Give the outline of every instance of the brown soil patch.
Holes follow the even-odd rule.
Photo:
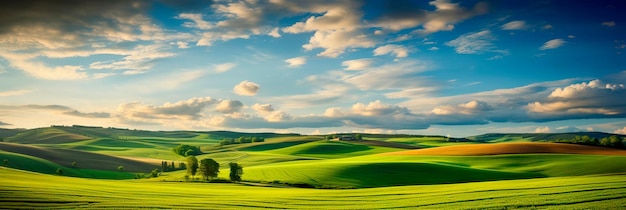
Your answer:
[[[73,162],[77,162],[79,168],[105,170],[117,170],[117,166],[124,166],[124,171],[137,172],[148,172],[155,168],[160,168],[160,162],[138,159],[124,158],[100,154],[68,149],[51,148],[47,148],[35,146],[12,143],[0,142],[0,150],[27,155],[44,159],[67,167],[71,167]]]
[[[521,143],[508,143],[486,144],[480,144],[460,145],[421,149],[405,151],[386,153],[380,155],[433,155],[456,156],[471,156],[488,155],[511,154],[553,153],[570,154],[610,155],[626,155],[626,150],[615,149],[602,147],[581,145],[558,143],[523,142]]]

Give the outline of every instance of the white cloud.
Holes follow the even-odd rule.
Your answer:
[[[454,47],[456,52],[460,54],[479,54],[487,52],[495,52],[504,54],[508,54],[508,52],[504,50],[498,50],[496,46],[492,42],[496,40],[496,39],[489,30],[485,30],[477,32],[464,34],[453,40],[446,42],[446,45],[449,46]]]
[[[235,86],[233,89],[234,92],[239,95],[249,96],[253,96],[256,95],[260,88],[260,87],[257,83],[251,82],[247,81],[243,81]]]
[[[237,63],[229,62],[228,63],[224,63],[215,65],[214,64],[215,72],[220,73],[226,72],[229,71],[238,65]]]
[[[626,127],[623,127],[623,128],[615,130],[615,131],[612,132],[618,134],[626,135]]]
[[[535,133],[550,133],[552,131],[550,127],[545,126],[543,127],[538,127],[535,129]]]
[[[540,48],[540,50],[545,50],[558,48],[565,44],[566,42],[564,40],[560,39],[553,39],[544,43]]]
[[[288,114],[282,111],[275,111],[273,112],[272,112],[266,116],[265,115],[265,119],[269,122],[279,122],[292,119],[292,117]]]
[[[177,41],[179,42],[176,42],[177,47],[180,49],[185,49],[189,48],[189,46],[187,42]]]
[[[49,80],[73,80],[84,79],[88,78],[88,74],[86,73],[84,68],[80,66],[68,65],[51,67],[42,62],[38,61],[33,61],[36,55],[22,54],[17,54],[0,52],[0,56],[8,60],[11,66],[24,71],[30,75],[37,78]]]
[[[166,103],[161,106],[148,105],[141,102],[124,103],[119,105],[116,111],[116,117],[122,122],[145,122],[146,120],[163,119],[183,119],[181,120],[197,119],[201,117],[201,112],[210,105],[214,104],[217,101],[209,97],[205,97],[201,98],[193,98],[172,103]]]
[[[602,22],[601,25],[609,27],[612,27],[616,25],[617,24],[613,21],[609,21],[605,22]]]
[[[223,100],[219,102],[216,107],[215,110],[222,113],[231,114],[237,112],[239,112],[243,107],[243,103],[237,100]]]
[[[512,21],[505,24],[501,26],[501,29],[504,30],[522,30],[526,28],[527,26],[525,21],[517,20],[519,21]]]
[[[363,59],[347,60],[342,62],[342,66],[346,66],[345,70],[361,70],[366,69],[370,67],[374,60],[372,59],[365,58]]]
[[[317,55],[322,56],[328,57],[335,58],[344,53],[346,49],[359,48],[369,48],[375,46],[377,42],[359,30],[351,29],[341,29],[343,30],[316,31],[310,39],[308,44],[303,45],[303,48],[308,51],[318,48],[323,48],[324,50]]]
[[[460,114],[469,115],[490,111],[494,109],[492,106],[485,102],[476,100],[474,100],[469,102],[460,104],[456,106],[453,106],[447,105],[435,107],[431,112],[436,115],[447,115]]]
[[[288,63],[288,66],[294,68],[299,67],[305,64],[306,64],[307,60],[305,56],[299,56],[301,57],[296,57],[288,59],[285,60],[286,63]]]
[[[265,114],[267,114],[273,112],[274,110],[273,106],[270,104],[259,104],[257,103],[253,105],[252,108],[253,109],[260,113]]]
[[[393,44],[389,44],[377,48],[372,52],[374,52],[374,56],[376,56],[388,54],[396,54],[394,55],[398,58],[407,57],[410,50],[407,48],[403,46]]]
[[[406,108],[395,105],[387,104],[382,103],[379,99],[368,104],[357,103],[353,105],[351,110],[353,114],[361,115],[366,116],[380,116],[385,115],[402,114],[406,114],[411,112]]]
[[[182,19],[187,19],[192,21],[190,22],[184,22],[183,25],[185,27],[200,29],[205,30],[211,29],[215,26],[213,24],[207,21],[203,20],[202,15],[202,14],[182,13],[175,18]]]
[[[427,50],[433,51],[435,51],[439,50],[439,48],[435,46],[432,47]]]
[[[529,103],[526,108],[531,112],[538,113],[543,113],[551,115],[582,115],[580,116],[589,115],[620,116],[626,114],[626,102],[620,99],[626,98],[626,87],[622,84],[613,84],[605,83],[599,80],[593,80],[593,81],[570,85],[563,88],[557,88],[552,91],[547,98],[542,101],[537,101]]]
[[[543,26],[542,29],[546,30],[553,29],[553,25],[549,24],[547,24]]]
[[[14,96],[23,95],[33,92],[32,90],[27,90],[23,89],[25,90],[21,90],[5,91],[0,91],[0,97]]]
[[[398,62],[377,67],[372,67],[365,71],[351,71],[353,74],[344,75],[341,79],[341,81],[352,85],[362,90],[378,90],[409,89],[432,85],[435,86],[435,84],[431,84],[425,79],[418,74],[431,69],[431,66],[427,63],[410,60],[406,61]]]

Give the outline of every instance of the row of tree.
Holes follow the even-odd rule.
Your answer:
[[[591,137],[586,135],[582,136],[575,135],[572,139],[559,139],[554,142],[565,143],[581,144],[586,145],[599,146],[615,148],[624,149],[626,148],[626,141],[625,139],[621,137],[616,135],[612,135],[608,137],[604,137],[600,139]]]
[[[358,133],[356,134],[334,134],[325,136],[325,140],[339,139],[340,140],[363,140],[362,136],[363,135]]]
[[[224,145],[237,144],[249,143],[256,142],[263,142],[266,140],[262,137],[249,137],[241,136],[241,137],[234,139],[236,138],[223,139],[225,140],[220,141],[220,145]]]
[[[217,177],[219,173],[219,169],[220,167],[219,163],[214,160],[210,158],[206,158],[199,161],[195,156],[188,156],[187,159],[187,174],[192,176],[193,180],[198,171],[199,171],[204,181],[211,181]],[[230,169],[230,177],[231,181],[236,182],[241,181],[241,176],[243,172],[242,166],[236,163],[232,162],[229,163]]]
[[[186,169],[186,165],[184,162],[180,162],[177,168],[174,161],[171,162],[171,164],[167,161],[162,161],[161,166],[161,171],[164,172],[179,170],[184,170]]]

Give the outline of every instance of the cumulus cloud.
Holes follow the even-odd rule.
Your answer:
[[[270,104],[259,104],[257,103],[253,105],[252,108],[253,109],[260,113],[265,114],[273,112],[274,110],[273,106]]]
[[[325,49],[317,55],[320,56],[335,58],[344,53],[346,49],[357,48],[368,48],[372,47],[376,45],[377,41],[364,34],[360,30],[350,29],[343,29],[339,30],[331,30],[317,31],[310,39],[308,44],[303,45],[304,50],[312,50],[317,48],[321,48]]]
[[[257,83],[251,82],[247,81],[243,81],[235,86],[233,89],[234,92],[239,95],[249,96],[253,96],[256,95],[260,88],[260,87]]]
[[[552,131],[550,127],[545,126],[543,127],[538,127],[535,129],[535,133],[550,133]]]
[[[299,67],[305,64],[306,64],[307,60],[305,56],[299,56],[301,57],[297,57],[286,59],[285,62],[288,63],[288,66],[294,68]]]
[[[504,54],[508,53],[504,50],[499,50],[493,43],[496,39],[489,30],[484,30],[478,32],[468,33],[464,34],[453,40],[446,42],[446,46],[454,47],[456,52],[460,54],[481,54],[487,52],[495,52]]]
[[[553,39],[544,43],[540,48],[540,50],[542,50],[555,49],[560,47],[566,43],[567,42],[561,39]]]
[[[482,101],[474,100],[472,101],[454,106],[447,105],[434,108],[431,112],[436,115],[446,115],[459,114],[470,115],[493,110],[494,108],[487,103]]]
[[[402,114],[406,114],[410,111],[406,108],[395,105],[388,104],[384,104],[379,100],[378,100],[369,103],[369,104],[358,103],[353,105],[351,110],[354,114],[366,116],[379,116],[383,115]]]
[[[365,58],[363,59],[347,60],[342,62],[342,66],[345,66],[345,70],[361,70],[366,69],[370,67],[374,60],[373,59],[369,59]]]
[[[527,26],[525,21],[517,20],[519,21],[512,21],[505,24],[501,26],[501,29],[504,30],[522,30],[526,28]]]
[[[237,63],[229,62],[228,63],[224,63],[215,65],[214,64],[215,72],[220,73],[226,72],[231,70],[232,69],[237,66]]]
[[[613,84],[605,83],[599,80],[593,80],[593,81],[570,85],[563,88],[558,88],[551,92],[547,99],[543,102],[537,101],[528,104],[527,108],[530,112],[569,115],[593,115],[616,116],[622,116],[626,114],[626,102],[620,99],[626,97],[626,89],[624,84]]]
[[[389,44],[377,48],[373,51],[375,56],[383,55],[388,54],[393,54],[398,58],[407,57],[409,52],[409,49],[403,46],[393,44]]]
[[[243,107],[244,106],[243,103],[237,100],[223,100],[219,102],[216,107],[215,110],[222,113],[231,114],[237,112],[239,112]]]
[[[612,132],[618,134],[626,135],[626,127],[623,127],[623,128],[615,130],[615,131]]]
[[[167,31],[158,26],[148,17],[144,15],[152,2],[137,2],[118,0],[103,2],[56,2],[40,1],[36,0],[8,5],[4,5],[0,11],[4,14],[0,19],[0,46],[3,50],[0,56],[9,61],[10,65],[26,72],[35,78],[54,80],[72,80],[92,78],[101,78],[105,75],[111,75],[113,70],[124,70],[124,74],[133,74],[140,73],[150,70],[155,64],[156,60],[173,56],[168,47],[158,43],[168,41],[175,42],[191,38],[190,34]],[[88,66],[72,64],[37,58],[49,58],[90,57],[104,54],[113,56],[106,56],[111,60],[96,60]],[[91,71],[93,68],[99,72]]]
[[[264,118],[269,122],[279,122],[292,119],[292,117],[288,114],[282,111],[275,111],[270,113]]]
[[[616,25],[617,24],[613,21],[609,21],[605,22],[602,22],[601,25],[609,27],[612,27]]]
[[[487,12],[487,5],[483,3],[476,3],[472,9],[463,8],[457,3],[452,3],[448,0],[435,0],[428,3],[435,8],[432,11],[423,9],[418,2],[404,1],[385,1],[380,3],[378,7],[382,12],[380,16],[373,22],[378,26],[395,31],[422,26],[414,31],[423,35],[441,31],[449,31],[454,29],[454,24],[458,23],[462,21],[477,15],[483,14]]]
[[[160,106],[151,105],[140,102],[133,102],[120,104],[116,109],[118,119],[124,119],[124,121],[141,121],[147,119],[181,119],[186,120],[193,119],[197,119],[201,117],[201,112],[207,107],[216,103],[216,100],[209,97],[205,97],[199,98],[195,97],[187,100],[183,100],[173,103],[166,103]]]

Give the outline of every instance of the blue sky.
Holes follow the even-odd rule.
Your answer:
[[[4,128],[27,128],[74,124],[157,130],[216,130],[290,132],[313,134],[345,132],[431,134],[463,136],[497,132],[533,133],[541,132],[599,131],[626,134],[626,16],[621,13],[626,7],[621,1],[355,1],[289,1],[285,0],[209,1],[22,1],[12,4],[2,3],[0,22],[0,126]]]

